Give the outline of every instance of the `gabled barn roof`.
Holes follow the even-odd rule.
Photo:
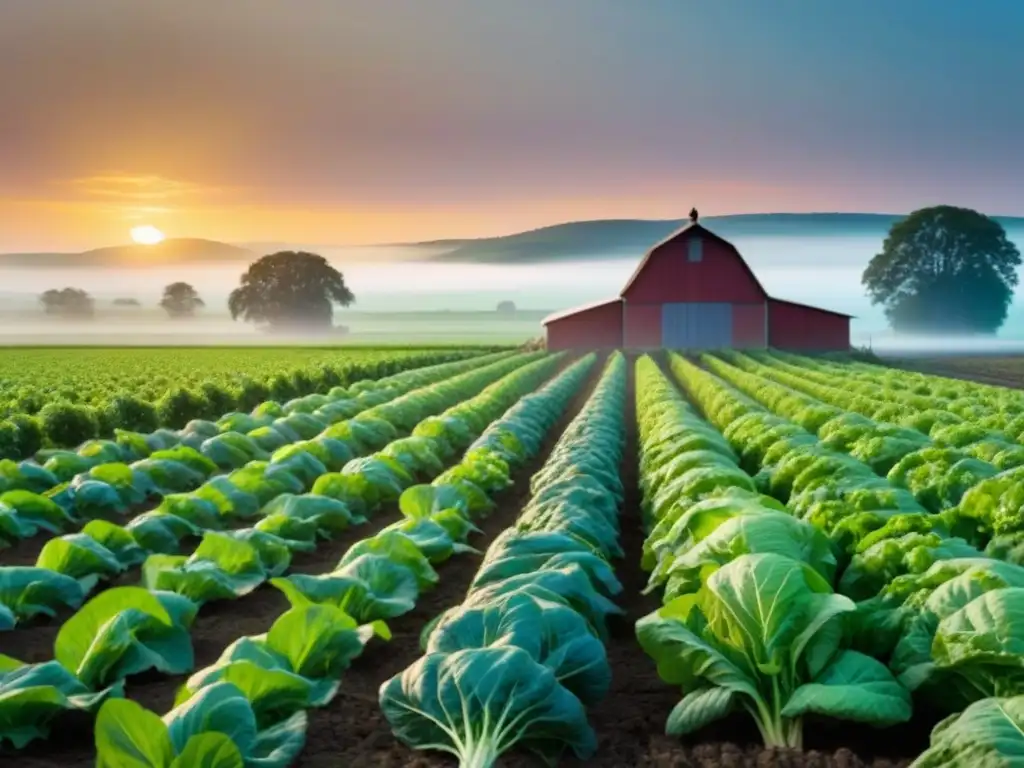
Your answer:
[[[545,317],[541,322],[542,325],[546,325],[552,322],[563,318],[569,316],[577,314],[593,309],[622,302],[620,297],[616,297],[609,299],[601,300],[555,312]]]
[[[739,261],[764,298],[769,298],[764,288],[749,265],[733,244],[699,224],[695,222],[689,222],[679,229],[672,233],[649,249],[641,260],[636,269],[620,292],[620,296],[624,296],[643,270],[654,253],[661,247],[678,238],[698,235],[720,243],[731,251]]]

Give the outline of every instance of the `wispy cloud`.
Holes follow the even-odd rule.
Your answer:
[[[110,173],[68,180],[62,183],[80,194],[88,197],[130,203],[155,203],[194,202],[198,199],[222,193],[224,188],[205,185],[158,175],[138,175]]]

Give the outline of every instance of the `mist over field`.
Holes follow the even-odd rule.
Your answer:
[[[437,260],[443,249],[323,247],[318,251],[338,266],[358,301],[350,308],[336,310],[335,322],[349,328],[348,336],[318,336],[308,339],[265,334],[245,322],[232,322],[226,308],[227,297],[248,265],[245,261],[131,267],[0,266],[0,343],[123,343],[144,344],[297,342],[366,343],[413,341],[512,343],[542,334],[541,321],[546,313],[617,295],[643,255],[642,249],[546,262],[516,263],[472,263]],[[998,338],[924,339],[893,336],[880,309],[870,304],[861,285],[862,270],[881,247],[881,239],[874,234],[839,237],[832,235],[784,237],[737,236],[732,239],[770,295],[853,314],[852,341],[856,345],[869,344],[880,351],[1019,351],[1024,349],[1024,297],[1019,296]],[[47,289],[69,287],[83,288],[96,299],[96,318],[74,322],[43,315],[37,296]],[[164,286],[179,279],[194,285],[208,306],[194,319],[169,320],[157,305]],[[503,316],[494,311],[500,301],[514,301],[518,312]],[[116,298],[135,298],[142,307],[113,307]],[[1024,247],[1024,232],[1011,230],[1011,238]],[[278,244],[250,247],[259,255]]]

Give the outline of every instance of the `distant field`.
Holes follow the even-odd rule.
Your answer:
[[[269,398],[281,402],[313,393],[321,393],[365,379],[374,379],[404,370],[476,356],[487,351],[481,347],[455,349],[437,346],[427,347],[406,344],[400,347],[203,347],[0,347],[0,457],[4,456],[5,423],[23,416],[40,416],[44,433],[53,432],[51,445],[72,444],[116,429],[166,426],[181,427],[192,418],[216,418],[232,410],[248,410]],[[59,404],[71,408],[58,416],[46,409]],[[73,439],[60,439],[63,432],[73,435]]]
[[[169,320],[163,313],[151,308],[136,309],[103,307],[93,319],[74,322],[45,316],[41,313],[0,312],[0,346],[82,345],[129,346],[223,345],[260,346],[271,344],[360,345],[514,345],[542,335],[541,319],[549,313],[545,310],[523,310],[507,316],[494,312],[338,312],[334,322],[349,328],[348,334],[325,338],[272,337],[241,322],[234,322],[225,314],[209,314],[186,320]]]
[[[957,356],[932,357],[899,361],[900,367],[953,378],[968,379],[1000,386],[1024,388],[1024,355],[978,355],[974,356],[956,355]]]

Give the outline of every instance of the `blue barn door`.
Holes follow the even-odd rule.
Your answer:
[[[705,349],[726,348],[732,346],[732,305],[728,303],[687,302],[662,304],[662,346],[672,349]]]

